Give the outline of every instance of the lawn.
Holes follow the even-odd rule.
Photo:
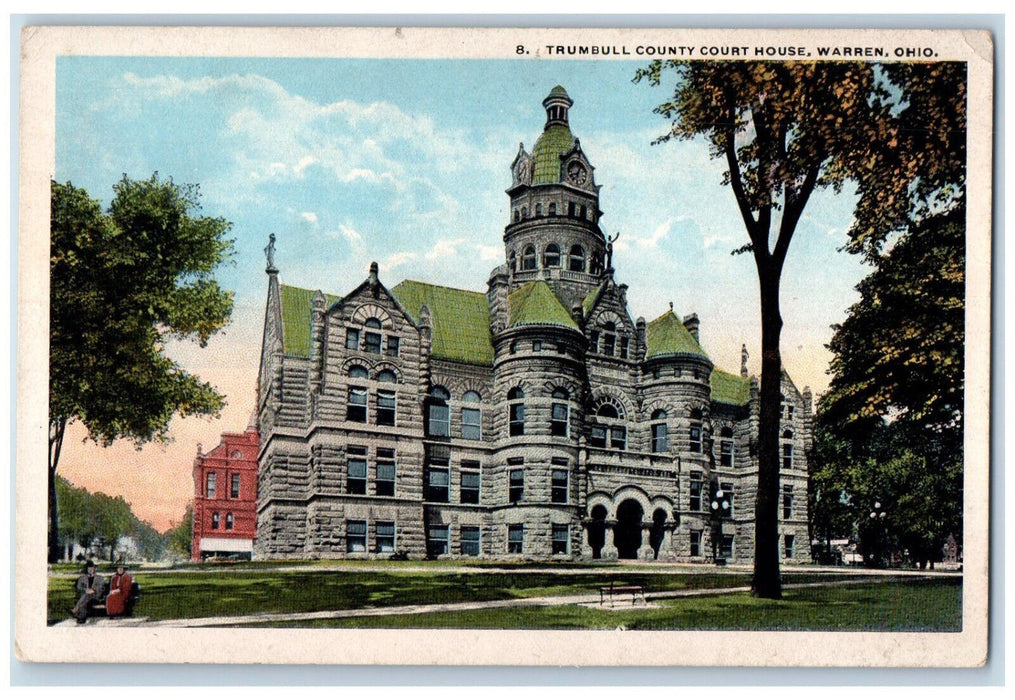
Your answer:
[[[269,567],[207,567],[203,569],[168,572],[135,572],[143,594],[134,614],[154,620],[260,613],[283,613],[372,608],[401,605],[482,601],[580,593],[596,593],[601,586],[635,584],[652,591],[743,586],[749,584],[748,573],[683,573],[587,571],[580,569],[562,573],[519,570],[490,572],[477,567],[466,573],[446,571],[439,567],[411,570],[396,566],[382,571],[343,567],[339,570],[319,570],[314,567],[282,570]],[[73,576],[51,577],[47,611],[50,624],[65,619],[75,600]],[[820,574],[788,574],[786,581],[804,582],[824,579]]]
[[[495,609],[433,614],[349,618],[308,622],[300,626],[319,627],[529,629],[614,629],[620,627],[631,630],[708,630],[961,632],[961,583],[956,580],[899,580],[829,587],[786,590],[781,601],[755,599],[748,594],[725,594],[659,601],[658,607],[637,609],[585,607],[576,605]]]

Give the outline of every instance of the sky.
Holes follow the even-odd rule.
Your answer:
[[[202,214],[230,220],[236,254],[216,273],[221,285],[236,292],[232,321],[203,350],[192,343],[171,342],[166,352],[226,395],[228,404],[220,419],[174,419],[169,444],[137,447],[122,441],[103,449],[88,441],[79,423],[69,427],[58,472],[78,486],[126,498],[137,515],[163,530],[180,520],[193,493],[192,466],[200,443],[205,451],[218,444],[220,433],[243,431],[253,412],[267,282],[263,249],[271,232],[277,236],[275,261],[283,283],[344,295],[365,279],[371,261],[378,261],[381,281],[389,288],[406,278],[485,292],[490,270],[504,261],[503,230],[508,221],[509,168],[521,141],[530,152],[546,118],[541,100],[559,83],[571,95],[570,125],[596,170],[604,234],[620,233],[614,252],[615,280],[628,284],[631,316],[653,319],[673,305],[678,314],[698,313],[702,344],[718,367],[737,372],[742,344],[747,344],[751,373],[760,372],[760,323],[756,273],[751,255],[730,255],[748,240],[731,192],[721,184],[723,168],[701,140],[651,145],[669,126],[652,108],[669,97],[672,83],[656,87],[631,82],[640,62],[566,61],[60,57],[57,62],[55,180],[74,183],[108,206],[116,181],[159,176],[200,186]],[[856,198],[851,192],[820,191],[811,198],[791,245],[782,279],[783,364],[800,389],[826,390],[831,328],[858,297],[853,287],[868,272],[858,259],[842,251]]]

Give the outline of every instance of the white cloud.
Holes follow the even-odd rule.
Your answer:
[[[299,217],[311,224],[315,225],[318,223],[318,219],[317,215],[313,212],[301,212]]]
[[[425,259],[430,260],[452,256],[456,254],[458,246],[466,242],[466,238],[458,238],[454,239],[444,239],[438,240],[434,246],[424,255]]]
[[[394,253],[388,256],[385,261],[379,264],[379,270],[383,272],[387,272],[399,266],[416,259],[419,256],[414,252],[403,251]]]
[[[505,255],[503,246],[489,246],[480,244],[476,244],[476,248],[479,254],[479,258],[484,261],[501,261]]]
[[[638,236],[623,232],[613,245],[616,251],[627,251],[633,248],[646,249],[654,249],[658,247],[659,242],[668,237],[672,224],[683,217],[670,218],[658,225],[653,229],[652,233],[646,236]]]

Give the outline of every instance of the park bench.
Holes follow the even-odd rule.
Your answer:
[[[643,601],[647,603],[643,586],[637,585],[628,585],[616,586],[611,581],[611,585],[599,588],[600,594],[600,606],[604,605],[606,597],[608,596],[612,607],[614,607],[614,596],[630,594],[632,597],[632,606],[636,603],[636,599],[640,595]]]

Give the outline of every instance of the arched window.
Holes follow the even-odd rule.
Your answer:
[[[517,270],[517,261],[515,251],[512,250],[509,255],[509,269],[513,272]]]
[[[522,270],[536,270],[536,255],[534,247],[530,245],[524,249],[522,256],[522,261],[521,266]]]
[[[792,430],[785,430],[782,435],[783,442],[782,449],[782,469],[793,469],[793,440],[794,436]]]
[[[720,434],[720,465],[726,467],[732,467],[734,460],[734,434],[732,428],[726,426],[721,429]]]
[[[535,206],[535,216],[537,217],[541,217],[542,215],[542,204],[538,202]]]
[[[548,215],[551,216],[555,216],[557,212],[556,209],[556,204],[555,202],[551,202],[548,206]]]
[[[468,391],[463,396],[463,403],[472,405],[463,406],[462,411],[462,437],[465,439],[480,440],[482,436],[482,413],[479,404],[481,400],[481,395],[474,391]]]
[[[369,377],[368,372],[366,368],[362,366],[358,365],[354,365],[349,368],[348,373],[348,377],[358,379],[364,379]]]
[[[516,387],[510,390],[508,394],[509,406],[509,435],[514,436],[524,435],[525,431],[525,414],[524,393],[521,388]]]
[[[234,518],[233,513],[230,512],[226,514],[225,523],[225,530],[232,530],[234,526]]]
[[[593,446],[622,450],[626,449],[626,425],[623,424],[624,416],[613,404],[606,402],[599,406],[596,413],[597,422],[591,426],[590,431],[589,444]]]
[[[377,374],[377,381],[382,382],[397,383],[397,376],[395,372],[389,369],[384,369]]]
[[[569,435],[570,414],[569,394],[565,389],[559,388],[552,391],[552,398],[558,400],[551,403],[551,435],[555,436],[566,437]]]
[[[557,244],[551,243],[546,248],[544,252],[543,265],[544,268],[555,268],[560,266],[560,250]]]
[[[668,431],[668,427],[666,422],[667,414],[664,410],[658,409],[652,413],[651,418],[653,422],[651,426],[651,432],[652,452],[659,453],[669,451]]]
[[[520,214],[519,210],[515,209],[513,213],[513,221],[516,222],[520,221]]]
[[[521,218],[523,219],[527,219],[528,217],[528,208],[524,206],[523,206],[521,210]]]
[[[428,402],[428,434],[432,436],[446,437],[450,436],[450,412],[448,404],[450,393],[443,386],[435,386],[432,390]]]
[[[584,249],[579,245],[575,245],[570,249],[569,260],[569,271],[582,272],[585,270],[585,256]]]
[[[689,450],[693,453],[702,453],[703,449],[702,430],[702,413],[700,409],[694,409],[691,414],[689,430]]]
[[[601,251],[597,251],[592,254],[590,260],[590,274],[597,275],[601,274],[603,270],[603,255]]]
[[[211,525],[212,529],[219,529],[220,519],[220,515],[217,511],[212,514],[212,523]]]

